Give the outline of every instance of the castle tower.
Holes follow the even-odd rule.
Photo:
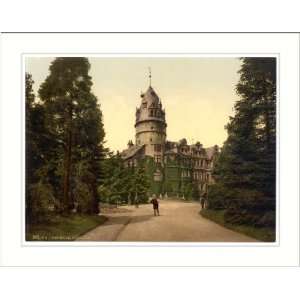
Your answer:
[[[165,112],[163,108],[160,100],[158,96],[154,90],[151,85],[151,74],[149,75],[150,81],[150,85],[146,93],[141,93],[141,103],[140,107],[136,109],[136,120],[135,125],[136,131],[135,140],[136,138],[135,144],[138,146],[145,145],[145,155],[153,157],[157,163],[162,163],[165,145],[166,137],[166,129],[167,125],[165,119]]]

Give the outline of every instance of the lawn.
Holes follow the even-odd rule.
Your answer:
[[[96,215],[91,216],[89,215],[74,215],[66,217],[60,216],[56,216],[52,221],[44,224],[26,225],[26,241],[73,241],[81,235],[98,226],[104,223],[108,219],[104,216],[100,216]]]
[[[260,228],[247,225],[236,225],[225,223],[224,218],[224,210],[213,210],[205,209],[200,212],[200,214],[204,217],[217,223],[227,228],[237,232],[242,233],[249,236],[254,238],[260,241],[267,242],[274,242],[275,240],[275,232],[273,228]]]

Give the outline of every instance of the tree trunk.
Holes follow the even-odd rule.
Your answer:
[[[97,185],[95,180],[94,180],[91,187],[93,196],[92,211],[93,214],[99,214],[100,212],[98,198]]]
[[[64,181],[63,194],[64,198],[63,205],[63,211],[64,213],[68,213],[71,207],[70,190],[70,184],[71,166],[71,162],[72,140],[72,109],[70,106],[69,110],[66,115],[67,115],[67,124],[66,128],[67,132],[66,137],[66,141],[64,157]]]

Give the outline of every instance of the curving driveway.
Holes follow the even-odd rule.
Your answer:
[[[143,241],[162,242],[166,241],[173,242],[259,242],[252,238],[225,228],[213,222],[202,217],[199,213],[200,209],[200,204],[193,202],[185,202],[173,200],[160,200],[160,216],[154,217],[151,204],[142,205],[138,208],[126,206],[125,211],[117,213],[105,214],[109,218],[108,221],[80,237],[78,241]]]

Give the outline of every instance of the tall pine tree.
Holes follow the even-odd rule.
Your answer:
[[[230,118],[230,122],[227,126],[228,136],[214,170],[214,174],[217,184],[211,188],[210,206],[213,208],[222,206],[227,209],[227,220],[234,223],[248,223],[254,225],[274,225],[275,220],[276,162],[276,58],[258,58],[243,58],[240,72],[240,79],[235,90],[241,98],[235,105],[235,116]],[[222,197],[223,203],[219,205]]]
[[[79,57],[61,57],[55,59],[51,64],[49,70],[51,72],[39,89],[39,95],[46,111],[45,117],[48,130],[52,134],[55,141],[55,145],[52,150],[56,153],[56,175],[61,177],[62,181],[61,188],[61,211],[67,214],[74,205],[74,195],[76,195],[76,188],[81,187],[81,190],[89,190],[90,203],[85,204],[90,207],[83,210],[88,213],[97,212],[98,206],[97,181],[101,175],[101,160],[103,160],[103,155],[104,132],[102,120],[102,114],[96,98],[91,91],[92,81],[88,73],[90,68],[89,62],[87,58]]]

